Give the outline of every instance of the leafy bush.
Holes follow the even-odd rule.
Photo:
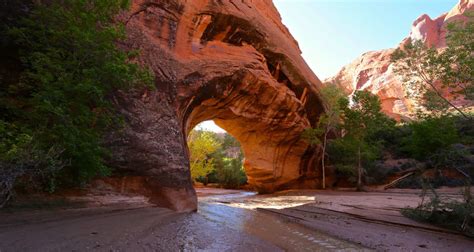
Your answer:
[[[380,153],[377,147],[366,143],[365,142],[361,143],[349,137],[345,137],[330,141],[330,143],[328,147],[328,151],[331,163],[335,164],[336,172],[339,177],[347,177],[352,182],[356,182],[357,171],[355,168],[359,160],[358,151],[360,146],[360,153],[361,165],[366,169],[373,166],[375,164],[373,162],[378,158]]]
[[[37,169],[46,171],[51,180],[60,175],[67,178],[72,183],[82,184],[94,176],[110,174],[110,169],[103,163],[108,151],[100,144],[104,133],[114,129],[114,125],[121,125],[121,121],[109,100],[116,90],[134,87],[150,87],[152,76],[149,71],[144,70],[131,61],[137,52],[125,52],[117,48],[117,42],[125,38],[124,26],[113,19],[122,10],[128,8],[128,1],[120,0],[53,0],[35,4],[26,17],[20,17],[16,25],[6,28],[8,44],[16,49],[22,65],[19,79],[10,78],[0,84],[0,119],[2,123],[0,131],[0,139],[4,140],[0,145],[0,160],[3,165],[2,174],[10,172],[5,166],[20,170],[24,166],[33,166]],[[59,163],[66,169],[49,169],[51,161]]]
[[[411,157],[421,160],[425,160],[438,151],[448,148],[451,145],[459,141],[458,131],[457,130],[453,118],[445,116],[439,117],[427,117],[423,120],[411,122],[408,126],[411,131],[412,132],[403,139],[402,146],[403,150]]]
[[[352,104],[345,98],[339,100],[339,104],[341,112],[341,122],[340,126],[342,137],[329,142],[328,151],[330,157],[330,161],[334,164],[339,175],[347,176],[352,180],[357,176],[357,185],[358,191],[362,189],[362,181],[369,170],[373,169],[376,160],[380,158],[382,153],[381,150],[385,140],[381,136],[386,131],[390,131],[395,126],[395,122],[382,113],[381,108],[381,104],[379,98],[367,91],[356,91],[352,98]]]
[[[470,185],[464,189],[464,198],[462,201],[452,200],[442,200],[434,190],[432,190],[433,194],[428,202],[424,203],[424,198],[426,195],[426,187],[422,195],[423,199],[421,204],[415,208],[405,208],[401,210],[402,214],[417,221],[426,222],[459,231],[470,237],[474,237],[474,202],[470,193]]]
[[[243,166],[243,155],[240,149],[240,143],[230,135],[226,133],[220,135],[214,132],[199,130],[193,130],[188,137],[188,145],[190,152],[191,170],[192,178],[196,181],[200,182],[206,185],[209,183],[217,183],[224,188],[235,189],[246,183],[247,180]]]
[[[474,205],[470,191],[471,178],[474,176],[474,156],[472,150],[472,130],[472,125],[460,123],[470,120],[447,116],[440,116],[438,117],[425,117],[424,120],[413,122],[408,125],[411,131],[402,142],[402,146],[406,154],[423,161],[428,169],[434,169],[434,176],[430,177],[422,177],[423,171],[422,170],[418,176],[414,176],[401,182],[397,187],[406,188],[423,188],[422,203],[416,208],[407,208],[402,210],[403,214],[408,217],[419,221],[426,222],[463,232],[466,235],[474,237]],[[434,189],[441,186],[464,186],[464,198],[462,201],[441,199]],[[450,178],[443,176],[442,171],[445,169],[455,169],[465,178]],[[425,203],[424,199],[426,196],[427,187],[431,189],[432,195],[430,201]]]
[[[232,158],[224,158],[224,166],[221,168],[216,170],[217,176],[219,182],[224,188],[233,189],[238,188],[247,182],[246,174],[245,173],[241,159],[236,158],[230,159]]]
[[[56,176],[68,163],[61,159],[62,150],[54,147],[46,151],[39,148],[34,144],[32,137],[14,126],[0,120],[0,208],[4,206],[14,194],[14,188],[19,178],[29,179],[28,187],[33,188],[37,187],[46,189],[50,192],[54,191],[56,187]]]

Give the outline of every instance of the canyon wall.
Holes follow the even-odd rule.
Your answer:
[[[288,188],[313,188],[317,186],[317,175],[320,153],[300,138],[302,131],[315,124],[324,109],[318,96],[318,87],[322,84],[303,60],[297,43],[283,24],[279,15],[271,0],[134,0],[131,11],[122,15],[121,19],[126,22],[128,39],[122,46],[128,49],[138,50],[141,55],[136,59],[154,72],[156,90],[136,90],[116,93],[114,101],[127,122],[124,130],[109,134],[106,143],[112,151],[111,165],[121,173],[144,178],[142,190],[154,203],[180,211],[196,210],[196,198],[190,176],[186,138],[190,130],[199,123],[206,120],[213,120],[237,139],[241,143],[245,157],[245,168],[249,183],[262,193]]]
[[[348,95],[352,94],[355,90],[367,90],[379,96],[381,100],[383,111],[390,116],[398,120],[409,118],[420,106],[420,101],[406,97],[406,88],[403,84],[401,76],[394,72],[394,66],[391,62],[391,56],[395,49],[387,49],[385,50],[366,52],[352,62],[342,68],[340,72],[333,77],[325,80],[325,83],[333,83],[340,86]],[[421,16],[414,21],[409,36],[402,41],[398,47],[402,46],[410,41],[419,40],[423,41],[427,46],[441,49],[446,46],[446,32],[448,23],[457,20],[465,20],[466,18],[463,14],[474,9],[474,0],[462,0],[450,11],[433,20],[426,14]],[[455,104],[462,105],[466,102],[461,99],[453,101]]]

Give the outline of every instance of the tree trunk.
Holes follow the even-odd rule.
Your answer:
[[[357,186],[357,191],[361,191],[362,189],[362,174],[361,157],[361,148],[359,144],[358,149],[358,167],[357,171],[358,175]]]
[[[471,117],[465,114],[461,109],[456,106],[441,94],[440,91],[438,91],[434,85],[430,84],[430,85],[432,88],[440,98],[444,100],[447,104],[453,108],[459,113],[466,119],[471,119]]]
[[[428,84],[437,95],[439,97],[444,101],[450,106],[453,108],[465,118],[469,120],[473,119],[472,118],[464,113],[464,112],[452,103],[446,98],[445,98],[437,88],[433,82],[428,78],[426,76],[423,72],[419,71],[417,72],[419,72],[421,76],[423,81]]]
[[[326,188],[325,173],[325,162],[326,152],[327,140],[328,130],[326,130],[325,133],[323,143],[323,151],[322,160],[322,188],[324,189]]]

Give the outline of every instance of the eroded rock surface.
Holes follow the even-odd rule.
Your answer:
[[[153,202],[180,211],[196,210],[196,196],[191,184],[186,137],[190,130],[199,123],[206,120],[213,120],[240,141],[245,155],[245,169],[250,183],[263,193],[285,188],[315,187],[319,154],[300,137],[303,130],[315,123],[324,109],[318,97],[318,87],[321,83],[304,62],[297,44],[285,26],[271,0],[192,0],[134,0],[131,12],[123,14],[129,39],[123,47],[140,50],[141,55],[137,60],[149,67],[156,75],[156,90],[117,93],[115,101],[129,124],[124,131],[115,133],[107,139],[113,153],[111,164],[122,172],[145,177],[143,191]]]
[[[344,66],[339,73],[324,82],[335,83],[341,87],[348,95],[353,93],[356,90],[368,90],[378,95],[381,100],[383,111],[390,116],[398,120],[410,117],[419,106],[420,101],[406,97],[406,88],[403,84],[401,76],[394,72],[394,67],[390,60],[394,49],[388,49],[384,50],[367,52],[363,54],[348,65]],[[419,17],[413,24],[409,36],[400,43],[399,47],[410,41],[417,40],[423,41],[427,46],[441,48],[446,47],[446,32],[448,23],[457,20],[466,20],[464,13],[474,10],[474,0],[460,0],[460,2],[449,12],[433,20],[426,14]],[[462,105],[467,102],[459,99],[453,102]]]

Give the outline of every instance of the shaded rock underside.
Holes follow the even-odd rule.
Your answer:
[[[107,141],[113,154],[110,164],[125,174],[145,176],[143,190],[155,203],[181,211],[196,209],[196,199],[190,176],[186,137],[190,130],[199,123],[206,120],[213,120],[241,143],[245,156],[245,168],[249,183],[261,192],[271,192],[279,189],[299,187],[315,187],[320,154],[300,137],[303,130],[315,124],[324,109],[318,97],[318,87],[321,83],[304,62],[297,44],[281,21],[280,16],[270,0],[258,1],[226,1],[210,0],[188,1],[181,0],[155,1],[135,0],[129,13],[124,13],[121,17],[125,22],[129,39],[122,46],[128,49],[137,49],[142,53],[138,60],[156,74],[156,90],[137,90],[130,92],[117,92],[114,102],[126,119],[128,127],[123,131],[111,133]]]

